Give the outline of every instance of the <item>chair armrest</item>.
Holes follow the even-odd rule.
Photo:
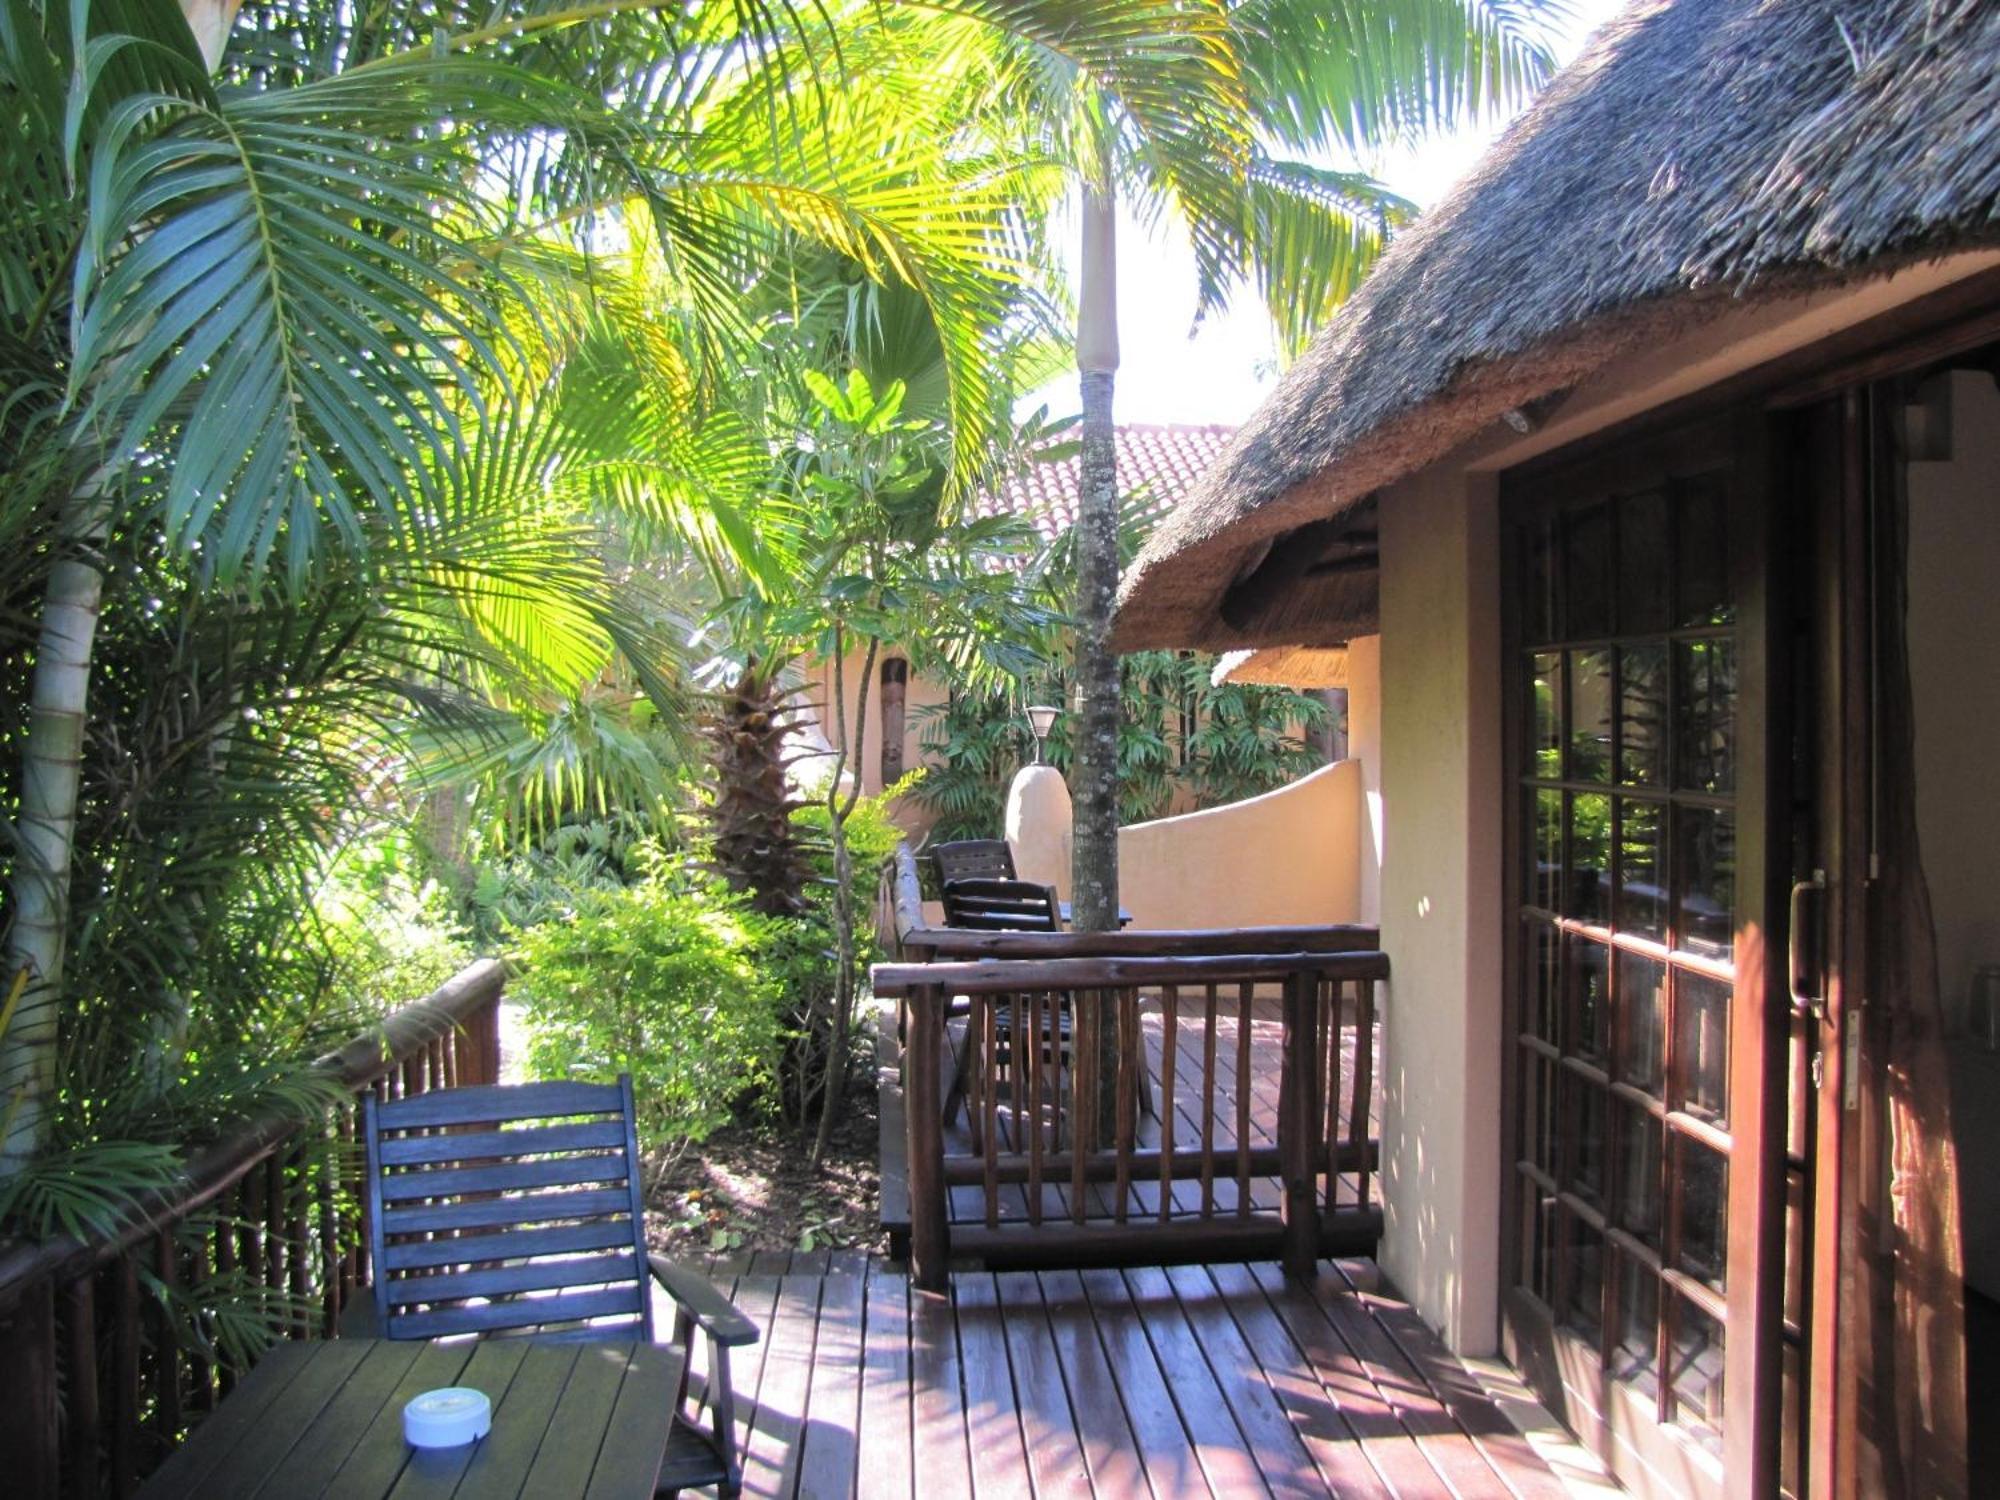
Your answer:
[[[756,1342],[761,1335],[757,1325],[733,1305],[724,1294],[705,1278],[658,1255],[649,1255],[648,1261],[653,1276],[667,1293],[709,1336],[725,1346],[734,1347]]]

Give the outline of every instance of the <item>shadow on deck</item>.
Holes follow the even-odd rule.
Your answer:
[[[737,1367],[746,1495],[940,1497],[1287,1495],[1517,1497],[1563,1497],[1565,1485],[1471,1375],[1400,1300],[1371,1290],[1373,1263],[1323,1263],[1313,1284],[1288,1283],[1273,1264],[954,1274],[949,1296],[917,1293],[893,1262],[825,1252],[716,1263],[710,1273],[766,1331]]]

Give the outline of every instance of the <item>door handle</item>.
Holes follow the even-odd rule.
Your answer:
[[[1816,960],[1820,951],[1822,898],[1826,889],[1825,871],[1816,869],[1810,878],[1795,882],[1790,891],[1788,930],[1788,981],[1789,997],[1795,1012],[1823,1021],[1827,1018],[1823,966]]]

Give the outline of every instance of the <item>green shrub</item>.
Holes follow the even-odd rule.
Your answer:
[[[621,889],[582,889],[567,919],[545,921],[522,933],[520,993],[529,1005],[529,1066],[538,1077],[610,1080],[622,1071],[632,1074],[640,1130],[648,1149],[672,1155],[727,1122],[741,1096],[767,1082],[780,1043],[778,997],[755,957],[772,938],[766,923],[717,882],[687,886],[658,878]]]

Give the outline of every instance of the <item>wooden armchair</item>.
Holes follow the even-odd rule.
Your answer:
[[[931,846],[929,852],[937,872],[940,888],[954,881],[970,879],[1015,879],[1017,874],[1010,843],[1003,839],[976,839],[944,842]]]
[[[630,1076],[613,1085],[553,1082],[440,1090],[390,1102],[364,1097],[369,1238],[374,1274],[371,1335],[395,1339],[522,1333],[575,1339],[655,1337],[648,1275],[677,1305],[672,1341],[690,1350],[697,1327],[708,1340],[708,1375],[702,1401],[690,1413],[688,1370],[683,1366],[672,1432],[658,1481],[661,1494],[713,1483],[724,1496],[738,1494],[742,1475],[735,1447],[730,1349],[756,1341],[759,1330],[706,1279],[647,1252]]]
[[[1061,907],[1054,887],[1010,878],[959,878],[945,881],[941,892],[947,926],[978,930],[1058,933],[1063,930]]]

